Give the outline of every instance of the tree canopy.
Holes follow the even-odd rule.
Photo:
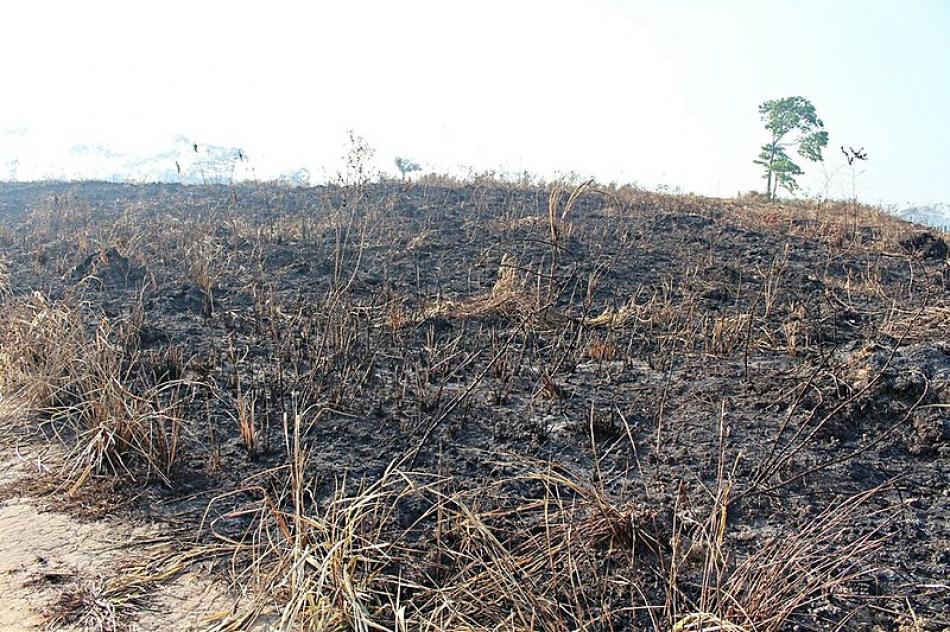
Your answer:
[[[817,116],[814,105],[807,98],[796,96],[767,101],[759,105],[759,112],[766,129],[770,134],[770,141],[762,146],[759,156],[754,162],[762,166],[765,172],[763,176],[767,181],[766,193],[770,199],[776,197],[778,185],[792,193],[799,188],[795,178],[805,172],[793,161],[787,151],[790,146],[796,148],[798,155],[808,160],[819,161],[823,160],[822,153],[828,142],[828,134],[825,130],[823,121]]]
[[[404,179],[408,173],[422,170],[419,164],[412,160],[404,157],[397,156],[394,160],[395,165]]]

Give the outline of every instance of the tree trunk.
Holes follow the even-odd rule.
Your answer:
[[[774,162],[776,151],[777,139],[773,136],[767,168],[767,187],[766,191],[767,199],[770,200],[774,199],[773,182],[773,171],[772,169]],[[777,186],[777,177],[775,180]]]

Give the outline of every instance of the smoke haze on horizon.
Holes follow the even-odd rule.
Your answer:
[[[802,2],[789,12],[785,3],[738,0],[711,5],[694,1],[490,2],[464,5],[431,1],[320,3],[200,3],[36,2],[11,5],[0,29],[0,51],[8,66],[0,108],[0,178],[111,178],[176,180],[175,161],[193,180],[199,161],[184,138],[225,153],[239,148],[248,155],[225,177],[265,179],[308,174],[313,183],[331,179],[339,167],[351,129],[376,149],[376,166],[393,174],[392,157],[403,154],[420,162],[426,170],[457,173],[495,169],[514,174],[527,171],[546,177],[568,173],[714,195],[761,189],[763,182],[752,160],[766,136],[755,108],[765,99],[799,94],[813,100],[831,135],[824,165],[803,163],[805,192],[907,206],[950,200],[946,142],[950,140],[950,92],[942,65],[950,56],[950,6],[935,0],[898,4],[879,1]],[[871,159],[852,176],[837,145],[865,146]]]

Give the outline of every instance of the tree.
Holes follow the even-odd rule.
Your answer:
[[[803,170],[788,156],[787,147],[795,147],[801,157],[815,162],[823,160],[822,153],[828,142],[828,134],[821,119],[817,117],[814,105],[807,99],[798,96],[766,101],[759,106],[759,112],[766,129],[771,135],[770,142],[762,146],[761,151],[755,163],[763,166],[765,172],[763,176],[767,181],[766,193],[770,200],[775,198],[778,185],[792,193],[799,188],[795,177],[804,174]]]
[[[416,171],[421,171],[419,164],[407,158],[397,156],[394,160],[395,165],[402,175],[403,179],[405,179],[407,174]]]

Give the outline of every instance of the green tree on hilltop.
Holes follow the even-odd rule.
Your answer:
[[[763,176],[767,181],[766,193],[769,199],[775,199],[778,185],[792,193],[799,188],[795,177],[804,174],[803,170],[788,156],[787,147],[796,147],[798,155],[812,161],[822,161],[822,151],[828,144],[828,134],[821,119],[817,117],[814,105],[803,97],[788,97],[782,99],[766,101],[759,106],[759,112],[766,129],[771,135],[770,142],[762,146],[758,159],[753,162],[762,166],[766,172]]]
[[[403,179],[405,179],[408,174],[415,171],[421,171],[420,165],[414,161],[404,157],[397,156],[394,160],[395,165],[400,172]]]

